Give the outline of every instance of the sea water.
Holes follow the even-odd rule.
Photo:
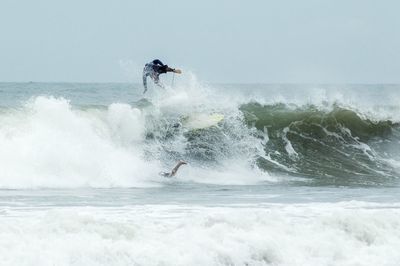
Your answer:
[[[202,84],[192,78],[162,89],[154,86],[144,96],[140,84],[0,83],[0,265],[400,265],[400,233],[399,158],[400,85],[328,85]],[[203,129],[187,129],[182,121],[194,113],[224,114],[224,120],[215,126]],[[158,172],[169,171],[181,159],[189,162],[180,168],[176,177],[164,178]]]

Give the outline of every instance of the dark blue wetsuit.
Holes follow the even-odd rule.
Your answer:
[[[147,91],[147,76],[150,76],[153,80],[155,84],[163,88],[164,88],[163,84],[161,82],[160,84],[159,75],[162,74],[169,72],[173,72],[175,70],[163,64],[160,60],[156,59],[151,62],[146,64],[143,70],[143,77],[144,93]]]

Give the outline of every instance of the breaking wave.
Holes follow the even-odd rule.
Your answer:
[[[398,122],[393,118],[373,115],[369,112],[335,101],[329,104],[295,103],[278,97],[272,102],[246,97],[219,95],[208,88],[191,85],[185,88],[171,89],[161,95],[152,95],[150,99],[141,99],[131,103],[120,103],[74,106],[67,99],[48,96],[35,96],[21,107],[4,107],[0,113],[0,188],[81,187],[136,187],[159,186],[166,182],[189,182],[223,184],[257,184],[261,182],[303,182],[314,185],[376,185],[394,183],[399,175],[400,158],[398,154],[400,137]],[[194,113],[213,114],[224,114],[224,119],[214,126],[197,129],[185,127],[183,120]],[[167,181],[157,174],[161,171],[169,170],[180,159],[188,160],[189,165],[182,167],[177,178]]]
[[[267,157],[258,159],[259,164],[265,170],[297,174],[317,179],[321,182],[344,184],[354,182],[374,183],[383,178],[392,178],[398,176],[394,166],[388,161],[399,158],[397,152],[399,136],[399,124],[389,120],[374,121],[353,110],[334,105],[330,110],[322,110],[314,106],[291,107],[283,104],[269,105],[263,105],[256,103],[249,103],[241,106],[246,121],[249,126],[254,127],[260,132],[264,132],[268,139],[265,146]]]

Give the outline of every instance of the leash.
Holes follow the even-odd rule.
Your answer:
[[[173,79],[172,77],[171,87],[173,87],[174,83],[175,72],[174,74],[173,72]]]

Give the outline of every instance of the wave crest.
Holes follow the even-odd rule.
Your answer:
[[[270,105],[262,105],[258,103],[249,103],[241,106],[247,124],[267,133],[269,140],[265,147],[268,154],[267,159],[263,158],[259,160],[259,164],[266,170],[289,172],[322,180],[322,182],[343,184],[350,182],[357,182],[352,177],[362,176],[362,181],[366,184],[370,182],[379,182],[379,177],[394,177],[396,173],[392,166],[382,159],[388,156],[396,156],[393,154],[389,155],[382,152],[388,142],[397,145],[397,133],[399,125],[389,120],[379,121],[374,121],[365,117],[355,111],[337,106],[333,106],[331,110],[323,110],[314,106],[295,107],[282,104]],[[285,167],[278,167],[270,161],[277,162]],[[340,178],[340,181],[330,178],[325,177]]]

